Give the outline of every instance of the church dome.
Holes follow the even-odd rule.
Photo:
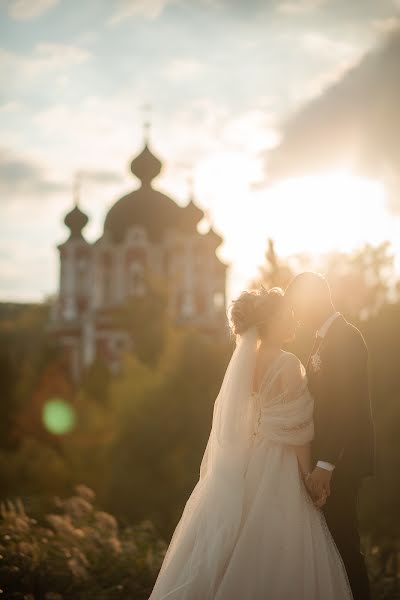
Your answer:
[[[204,234],[205,238],[210,244],[214,249],[216,249],[222,244],[223,240],[223,239],[211,226],[210,228],[206,234]]]
[[[65,225],[69,228],[71,232],[70,237],[75,239],[82,238],[82,231],[88,222],[88,217],[85,213],[81,211],[77,204],[76,204],[72,210],[66,215],[64,221]]]
[[[141,153],[131,161],[131,171],[141,182],[142,186],[148,186],[154,178],[158,176],[162,168],[162,163],[150,150],[147,143],[146,143]]]
[[[203,215],[202,211],[196,207],[192,201],[184,208],[178,206],[173,199],[153,188],[151,182],[160,172],[162,168],[162,163],[151,151],[146,143],[141,153],[131,161],[131,172],[138,177],[141,183],[140,187],[119,199],[110,209],[105,219],[104,230],[110,237],[113,242],[118,243],[124,239],[127,230],[134,225],[140,225],[144,227],[151,242],[160,242],[166,230],[178,228],[185,231],[193,231]]]
[[[150,187],[142,187],[123,197],[115,203],[109,211],[105,220],[104,229],[110,236],[113,242],[119,243],[124,239],[126,231],[133,225],[140,225],[144,227],[150,240],[156,243],[161,240],[166,229],[174,228],[179,221],[180,217],[180,207],[170,198],[164,194]]]
[[[184,207],[182,208],[181,213],[181,222],[184,228],[196,228],[197,224],[199,223],[204,216],[204,212],[193,202],[193,199],[190,199],[189,203]]]

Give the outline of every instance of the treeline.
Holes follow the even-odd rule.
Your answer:
[[[19,307],[0,306],[0,382],[2,393],[0,408],[0,493],[3,498],[21,498],[34,515],[45,513],[54,495],[65,496],[71,494],[76,484],[84,483],[95,491],[100,505],[127,524],[149,518],[164,539],[168,539],[198,476],[200,462],[209,433],[213,406],[234,344],[227,331],[213,337],[189,327],[174,328],[165,318],[165,305],[158,290],[148,303],[139,305],[133,300],[119,315],[140,341],[140,350],[125,355],[122,371],[113,376],[100,360],[90,368],[78,387],[71,385],[63,355],[56,351],[46,333],[49,306],[45,304]],[[400,354],[400,303],[397,296],[399,288],[389,246],[366,247],[350,255],[328,255],[319,266],[303,256],[281,261],[270,243],[259,279],[251,284],[280,285],[284,287],[296,272],[309,268],[324,272],[330,280],[338,308],[363,331],[369,347],[372,395],[378,445],[377,478],[366,482],[360,506],[363,532],[374,540],[399,535],[398,496],[400,489],[400,438],[398,434],[400,387],[397,362]],[[43,419],[44,406],[53,398],[61,398],[72,407],[76,418],[75,429],[63,435],[55,435],[46,429]],[[300,331],[293,349],[305,361],[311,339],[307,332]]]

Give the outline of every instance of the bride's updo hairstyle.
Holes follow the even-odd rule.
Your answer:
[[[243,291],[236,300],[233,300],[230,306],[229,317],[231,330],[234,335],[242,335],[254,324],[257,328],[260,339],[267,334],[269,324],[274,317],[279,313],[283,306],[284,291],[278,287],[274,287],[268,290],[262,286],[257,290]]]

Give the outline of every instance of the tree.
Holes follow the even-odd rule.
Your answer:
[[[286,288],[293,276],[293,271],[288,262],[281,259],[277,256],[273,240],[269,239],[268,242],[268,246],[265,255],[265,264],[259,267],[260,275],[251,283],[251,287],[256,288],[260,287],[262,285],[268,289],[274,287]]]
[[[394,259],[389,242],[385,242],[375,247],[367,244],[349,255],[342,253],[331,253],[325,259],[325,267],[324,271],[331,285],[335,303],[342,312],[354,318],[366,318],[371,316],[386,302],[390,299],[391,292],[395,287]]]
[[[132,297],[125,304],[115,315],[115,324],[128,333],[132,339],[134,351],[144,363],[155,365],[163,350],[168,330],[169,321],[167,310],[168,303],[167,298],[167,290],[160,280],[146,278],[146,295]]]
[[[116,437],[110,465],[108,499],[107,507],[131,521],[149,517],[165,535],[169,535],[198,476],[201,457],[204,450],[211,423],[213,406],[219,388],[230,351],[228,346],[194,330],[186,329],[172,333],[158,367],[127,369],[113,388],[112,395],[120,408],[120,434]]]

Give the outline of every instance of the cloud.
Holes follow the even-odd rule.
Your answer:
[[[301,39],[302,45],[307,51],[311,53],[327,59],[335,61],[353,56],[357,49],[354,45],[345,41],[332,38],[317,31],[308,31],[303,34]]]
[[[0,114],[3,113],[11,114],[19,112],[23,107],[22,103],[19,102],[15,100],[11,100],[13,101],[9,101],[2,103],[4,104],[0,104]]]
[[[321,7],[328,0],[297,0],[293,1],[283,1],[279,3],[277,8],[279,13],[286,15],[297,15],[311,12]]]
[[[7,148],[0,146],[0,193],[3,199],[2,204],[3,209],[6,204],[17,203],[23,205],[29,205],[38,198],[47,199],[65,192],[72,194],[73,183],[73,173],[64,173],[64,177],[43,165],[37,160],[24,156],[19,155]],[[123,179],[121,173],[107,168],[103,169],[87,168],[79,171],[82,183],[85,188],[89,185],[95,188],[117,184],[121,183]]]
[[[52,180],[46,173],[45,168],[39,165],[34,161],[24,157],[17,156],[6,148],[0,148],[0,192],[3,199],[2,203],[20,199],[24,201],[29,197],[48,196],[57,192],[63,191],[69,188],[65,183]]]
[[[2,2],[6,7],[7,13],[10,18],[17,20],[30,20],[39,17],[58,4],[59,0],[7,0]]]
[[[28,96],[32,85],[36,85],[39,89],[44,85],[54,85],[62,82],[66,72],[70,69],[85,62],[91,58],[90,52],[77,46],[57,43],[46,43],[42,42],[35,45],[30,54],[20,54],[0,48],[0,79],[3,83],[1,94],[4,102],[9,102],[15,95]],[[50,84],[49,80],[50,76],[55,77]]]
[[[64,92],[68,84],[69,78],[74,69],[89,60],[92,56],[89,51],[76,45],[42,42],[35,45],[29,54],[21,54],[0,48],[0,80],[3,84],[0,93],[0,105],[10,105],[17,99],[29,105],[34,95],[41,100],[45,94]]]
[[[161,16],[166,6],[172,0],[119,0],[117,8],[109,21],[109,24],[114,25],[131,18],[140,17],[150,20],[154,20]]]
[[[175,58],[168,63],[164,70],[165,77],[170,81],[175,81],[179,82],[183,80],[185,81],[195,79],[205,72],[206,69],[206,65],[198,60],[186,58]]]
[[[89,169],[87,170],[80,170],[79,172],[83,182],[87,182],[104,185],[111,184],[120,183],[123,179],[120,173],[110,170],[103,169],[99,170]]]
[[[380,19],[376,19],[372,21],[372,25],[375,30],[386,33],[398,30],[400,27],[400,17],[398,16],[389,17]],[[400,4],[399,7],[400,9]]]
[[[321,71],[305,83],[299,90],[298,98],[299,102],[308,101],[318,95],[330,86],[342,79],[347,72],[359,63],[363,55],[361,48],[348,42],[332,38],[317,32],[308,32],[301,36],[300,44],[302,48],[313,57],[317,57],[324,67]]]
[[[400,188],[400,178],[398,174],[400,162],[400,122],[398,118],[398,108],[400,104],[400,81],[399,74],[400,52],[400,31],[396,31],[380,46],[370,51],[336,83],[332,85],[293,114],[281,125],[281,143],[267,155],[267,176],[270,182],[298,175],[309,174],[343,165],[349,166],[361,174],[384,180],[394,199],[393,208],[400,210]]]

